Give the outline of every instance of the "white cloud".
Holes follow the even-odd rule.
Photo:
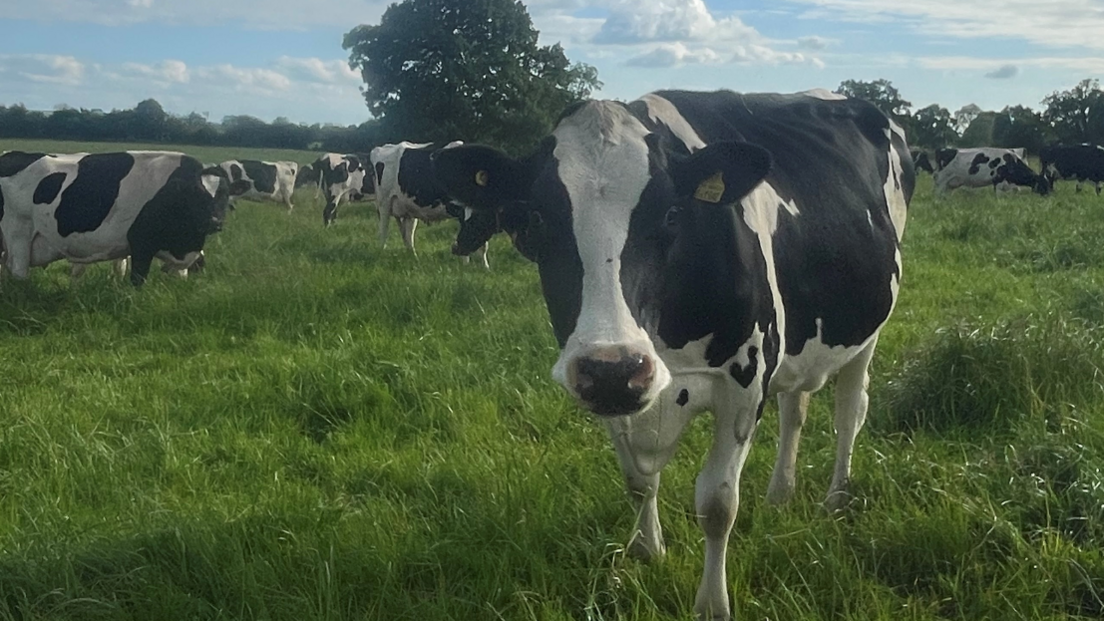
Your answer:
[[[690,49],[680,42],[661,44],[650,51],[629,59],[626,64],[631,66],[642,67],[672,67],[684,64],[700,64],[717,63],[723,60],[721,55],[709,48]]]
[[[825,50],[833,41],[826,38],[813,35],[815,36],[809,36],[801,37],[796,40],[798,47],[810,50]]]
[[[16,81],[25,81],[35,83],[46,83],[64,85],[73,85],[81,82],[85,74],[86,65],[72,56],[37,54],[0,54],[0,78],[5,78]]]
[[[130,62],[113,65],[87,63],[68,56],[20,55],[0,55],[0,104],[24,103],[34,109],[49,109],[60,102],[80,107],[108,109],[133,107],[138,101],[151,97],[158,99],[168,110],[181,114],[197,111],[211,111],[215,120],[225,115],[248,114],[270,118],[281,116],[308,122],[362,122],[369,117],[359,91],[360,79],[343,61],[332,59],[282,57],[263,67],[250,67],[227,64],[190,66],[180,60],[170,59],[150,64]],[[44,82],[54,85],[51,89],[42,88]]]
[[[745,25],[737,16],[716,19],[702,0],[616,0],[608,3],[609,16],[594,39],[596,44],[634,44],[650,42],[701,42],[725,40],[744,41],[762,38],[755,29]]]
[[[1098,0],[974,0],[968,2],[957,0],[909,0],[905,2],[887,2],[883,0],[787,0],[791,2],[816,7],[804,13],[804,17],[819,19],[839,19],[856,22],[903,22],[914,30],[928,35],[964,39],[1016,39],[1051,48],[1073,48],[1104,49],[1104,13]]]

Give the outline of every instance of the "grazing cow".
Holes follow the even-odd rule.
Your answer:
[[[981,187],[992,186],[995,192],[999,189],[1005,190],[1018,186],[1034,189],[1037,193],[1045,195],[1049,192],[1050,185],[1043,176],[1035,173],[1026,162],[1011,149],[984,147],[980,148],[941,150],[937,156],[940,160],[945,162],[934,175],[935,192],[940,195],[959,187]]]
[[[1040,152],[1042,174],[1046,177],[1052,186],[1059,179],[1066,180],[1077,179],[1076,191],[1080,192],[1085,181],[1093,182],[1097,195],[1101,194],[1101,184],[1104,180],[1104,147],[1092,144],[1085,143],[1078,145],[1061,145],[1042,148]]]
[[[230,160],[218,164],[226,172],[232,182],[244,181],[249,184],[249,189],[240,196],[243,198],[268,200],[285,203],[288,212],[293,210],[292,199],[299,167],[296,162],[286,161],[271,162],[252,160]]]
[[[430,158],[433,153],[443,148],[452,148],[464,144],[458,140],[444,145],[428,143],[420,144],[405,142],[380,146],[372,150],[370,157],[376,184],[376,203],[379,216],[379,234],[381,246],[386,247],[389,223],[392,217],[398,222],[405,246],[416,254],[414,244],[415,231],[419,220],[431,223],[448,219],[450,214],[447,208],[449,200],[444,188],[437,184],[433,176]],[[484,267],[488,267],[485,242],[478,248]],[[463,213],[460,217],[463,226]]]
[[[725,562],[727,542],[739,502],[739,478],[766,399],[778,394],[782,426],[779,451],[767,497],[781,503],[793,494],[797,445],[809,395],[838,373],[835,394],[838,449],[827,504],[834,509],[845,504],[854,440],[866,416],[868,369],[878,337],[897,299],[902,267],[899,248],[915,177],[903,131],[868,102],[834,96],[659,91],[631,103],[592,100],[567,109],[554,130],[531,155],[519,161],[487,146],[468,145],[436,152],[434,174],[457,203],[496,214],[524,254],[536,262],[552,326],[561,351],[551,373],[572,397],[606,424],[640,516],[630,551],[648,558],[665,553],[655,498],[661,469],[674,454],[678,439],[695,413],[714,412],[712,445],[696,484],[695,505],[705,537],[705,569],[694,604],[697,615],[709,619],[730,618]]]
[[[77,265],[132,257],[131,283],[139,287],[146,279],[155,255],[171,269],[187,269],[199,256],[208,235],[220,230],[231,195],[241,194],[249,188],[245,181],[232,182],[222,167],[205,168],[199,161],[182,153],[141,151],[96,154],[56,155],[14,152],[0,156],[0,230],[7,253],[5,266],[16,278],[27,278],[29,268],[42,266],[64,258]]]
[[[927,152],[921,149],[910,149],[910,154],[913,161],[914,168],[917,172],[922,171],[926,171],[929,173],[934,174],[934,169]]]
[[[326,200],[326,204],[323,214],[324,223],[327,227],[336,219],[338,207],[343,199],[351,201],[370,196],[374,188],[373,177],[367,169],[367,160],[362,155],[327,153],[314,162],[312,166],[317,172],[320,188]]]
[[[952,148],[948,148],[937,149],[935,153],[934,171],[931,170],[931,163],[929,160],[927,169],[930,172],[938,172],[947,166],[957,155],[960,149]],[[1009,151],[1022,160],[1025,157],[1023,148],[1002,149],[1002,150]],[[914,154],[914,162],[917,160]]]

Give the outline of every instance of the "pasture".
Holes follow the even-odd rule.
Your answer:
[[[73,287],[63,262],[0,286],[0,619],[544,620],[689,619],[702,564],[701,532],[693,515],[693,479],[710,440],[705,416],[691,426],[658,494],[669,554],[661,563],[641,564],[623,554],[634,518],[608,438],[549,378],[556,351],[535,270],[500,237],[491,241],[491,272],[448,255],[455,223],[419,227],[418,259],[406,253],[394,228],[387,250],[378,247],[375,210],[368,202],[345,206],[333,228],[322,230],[321,207],[306,188],[289,216],[280,205],[242,202],[207,245],[208,270],[184,282],[155,271],[141,292],[114,278],[108,265],[95,266]],[[905,229],[902,297],[873,361],[869,420],[856,445],[852,505],[836,516],[821,509],[834,458],[830,386],[813,398],[800,452],[797,496],[790,505],[773,509],[763,499],[776,451],[777,412],[768,407],[743,478],[741,507],[727,555],[735,613],[738,619],[1060,619],[1104,616],[1104,198],[1063,183],[1052,197],[961,191],[933,202],[930,176],[923,175]],[[5,141],[0,149],[111,150],[127,146]],[[286,154],[191,149],[204,160]]]

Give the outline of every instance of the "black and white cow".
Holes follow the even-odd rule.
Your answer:
[[[319,173],[315,168],[313,163],[300,166],[296,176],[294,186],[296,189],[308,186],[318,187],[319,183]]]
[[[290,213],[293,209],[292,200],[299,166],[296,162],[288,161],[270,162],[244,159],[224,161],[218,165],[227,173],[231,182],[244,181],[249,184],[249,189],[242,194],[240,198],[269,200],[284,203]]]
[[[957,155],[960,149],[949,147],[935,150],[934,165],[934,171],[927,169],[931,172],[938,172],[947,166]],[[1017,157],[1021,159],[1025,157],[1023,148],[1011,148],[1009,149],[1003,149],[1011,152]],[[914,163],[918,162],[913,152],[914,164],[919,171],[919,165]],[[932,164],[929,160],[928,164],[930,168]]]
[[[436,183],[432,170],[430,158],[433,153],[443,148],[451,148],[464,144],[458,140],[445,144],[403,142],[379,146],[373,149],[370,156],[376,184],[376,204],[379,216],[379,234],[381,246],[386,247],[389,225],[392,217],[398,222],[405,246],[416,254],[414,244],[415,231],[419,220],[429,223],[437,222],[452,217],[448,209],[449,199],[443,187]],[[489,267],[486,254],[486,243],[476,249],[485,267]],[[458,213],[461,224],[466,219],[464,213]]]
[[[1015,150],[991,147],[963,149],[943,149],[937,156],[942,164],[934,175],[935,193],[940,195],[959,187],[969,187],[974,188],[991,186],[995,193],[998,189],[1006,190],[1016,187],[1028,188],[1045,195],[1049,192],[1049,184],[1043,176],[1035,173]]]
[[[1040,155],[1042,173],[1052,185],[1059,179],[1066,180],[1077,179],[1076,191],[1081,192],[1084,181],[1090,181],[1094,184],[1097,195],[1101,194],[1101,184],[1104,180],[1104,147],[1093,144],[1084,143],[1079,145],[1061,145],[1042,148]]]
[[[871,104],[824,93],[788,95],[659,91],[633,102],[589,101],[567,110],[554,130],[531,155],[519,161],[487,146],[469,145],[436,152],[434,173],[457,203],[496,214],[503,229],[513,228],[520,250],[537,263],[544,296],[561,353],[551,374],[579,403],[606,423],[631,494],[642,510],[630,550],[647,558],[665,554],[656,501],[660,473],[690,420],[705,409],[714,412],[714,440],[696,484],[695,505],[705,536],[705,568],[695,601],[696,614],[712,620],[730,617],[725,566],[727,540],[738,509],[740,474],[767,398],[778,395],[782,437],[767,499],[782,503],[793,494],[797,445],[809,397],[836,374],[837,457],[826,503],[837,508],[846,502],[853,444],[866,416],[868,369],[880,331],[896,303],[902,267],[899,249],[915,175],[903,131]]]
[[[371,196],[374,189],[373,178],[368,169],[367,160],[362,155],[327,153],[311,165],[317,171],[319,187],[326,201],[323,214],[324,224],[328,227],[337,217],[337,210],[343,200],[351,201]]]
[[[934,174],[934,169],[927,152],[921,149],[911,149],[910,154],[913,162],[914,168],[917,172],[922,171],[926,171],[929,173]]]
[[[194,158],[175,152],[132,151],[100,154],[53,155],[13,152],[0,156],[0,229],[6,251],[5,267],[17,278],[26,278],[30,267],[43,266],[64,258],[77,265],[132,257],[131,282],[138,287],[146,280],[154,256],[160,259],[171,269],[187,269],[199,257],[208,235],[221,229],[230,196],[246,191],[245,181],[231,182],[225,171],[218,167],[206,167]]]

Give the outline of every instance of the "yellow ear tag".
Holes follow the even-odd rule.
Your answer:
[[[489,176],[487,170],[481,170],[476,173],[475,178],[475,183],[482,187],[487,187],[489,180]]]
[[[720,202],[725,190],[725,185],[723,181],[721,171],[717,173],[701,182],[694,194],[694,198],[701,201],[715,204]]]

